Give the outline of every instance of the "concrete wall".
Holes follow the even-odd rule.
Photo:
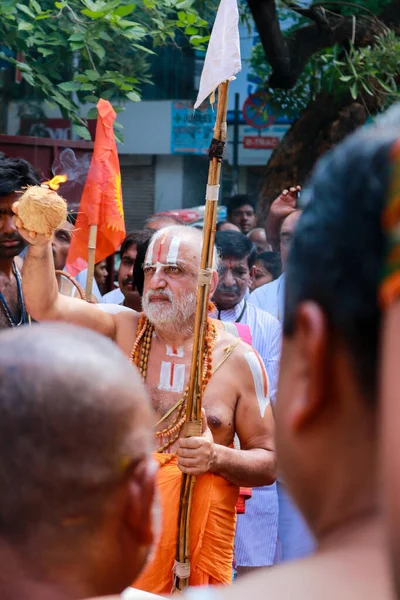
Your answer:
[[[185,156],[184,161],[183,199],[183,208],[189,208],[205,204],[205,198],[209,164],[209,159],[205,156]]]
[[[156,160],[155,189],[155,212],[160,212],[172,209],[178,209],[183,207],[182,201],[183,195],[183,186],[184,174],[183,167],[184,161],[182,156],[172,155],[167,156],[157,156]]]
[[[171,101],[143,101],[138,103],[130,102],[127,103],[125,112],[119,114],[117,120],[123,126],[124,144],[118,144],[118,151],[122,154],[142,154],[169,155],[171,147]]]

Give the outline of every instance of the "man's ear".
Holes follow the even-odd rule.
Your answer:
[[[215,291],[217,287],[219,279],[218,273],[215,271],[213,271],[212,274],[209,291],[209,299],[212,299]]]
[[[157,524],[154,519],[156,490],[156,475],[159,467],[151,457],[143,460],[133,472],[128,482],[128,504],[126,514],[126,521],[136,544],[146,546],[152,545],[158,532],[155,531]]]
[[[295,431],[307,425],[317,418],[324,407],[324,401],[327,389],[330,384],[329,349],[329,329],[326,316],[318,305],[312,302],[304,302],[298,306],[294,318],[295,322],[293,335],[296,346],[297,354],[300,358],[300,369],[303,382],[301,389],[291,403],[290,417],[291,425]]]
[[[255,264],[250,270],[249,281],[248,286],[251,290],[255,282],[255,278],[257,270]]]

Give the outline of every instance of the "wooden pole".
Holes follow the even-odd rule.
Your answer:
[[[201,257],[194,330],[192,355],[187,405],[186,420],[183,433],[186,437],[202,435],[202,419],[201,415],[202,397],[203,352],[205,337],[205,327],[207,319],[209,295],[213,261],[218,201],[218,194],[222,157],[211,156],[208,178],[203,235],[203,245]],[[193,476],[183,474],[182,478],[180,502],[178,521],[178,531],[174,572],[175,576],[173,591],[182,591],[189,586],[190,570],[190,519],[193,490],[197,479]],[[214,139],[226,143],[226,121],[229,80],[219,85],[218,90],[218,103],[216,119],[214,130]]]
[[[88,253],[88,266],[87,270],[86,291],[85,289],[87,301],[90,301],[92,293],[94,273],[95,261],[96,248],[97,236],[97,225],[91,225],[89,230]]]

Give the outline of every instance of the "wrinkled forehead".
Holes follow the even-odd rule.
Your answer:
[[[222,269],[233,269],[236,267],[248,266],[248,260],[247,256],[243,258],[233,257],[222,257],[221,261],[222,265]]]
[[[145,265],[154,265],[158,263],[163,264],[190,264],[194,266],[199,266],[201,249],[199,241],[194,239],[190,240],[178,233],[168,233],[166,232],[161,235],[155,234],[150,243],[146,254]]]

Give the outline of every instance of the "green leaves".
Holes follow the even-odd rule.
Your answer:
[[[96,119],[98,115],[98,111],[96,107],[90,108],[87,114],[87,119]]]
[[[95,118],[97,112],[94,106],[100,97],[108,99],[115,105],[115,111],[122,112],[125,108],[119,104],[127,101],[140,102],[140,85],[151,83],[149,72],[150,59],[162,44],[176,42],[175,35],[178,29],[185,37],[185,44],[200,48],[208,39],[208,23],[194,10],[195,0],[0,0],[0,26],[2,43],[7,49],[0,57],[21,70],[24,82],[21,86],[16,86],[9,77],[11,90],[7,90],[7,95],[17,98],[22,98],[28,103],[32,99],[59,107],[63,117],[72,119],[77,133],[87,140],[86,124],[80,115],[82,105],[88,104],[90,118]],[[23,52],[24,58],[20,63],[16,59],[17,52]]]
[[[400,99],[400,93],[397,81],[400,76],[400,41],[394,32],[388,32],[376,38],[376,44],[360,48],[356,48],[351,42],[349,50],[345,52],[344,58],[340,61],[334,59],[333,63],[340,81],[347,85],[353,100],[359,98],[360,94],[365,93],[369,96],[379,95],[383,96],[382,105],[386,106],[391,102]]]
[[[34,9],[36,13],[40,15],[42,13],[42,9],[38,1],[36,0],[30,0],[29,5]]]
[[[358,97],[358,85],[355,81],[350,87],[350,92],[353,99],[356,100]]]
[[[94,69],[89,69],[85,71],[85,74],[90,81],[96,81],[98,80],[100,76],[98,72],[93,70]]]
[[[133,12],[135,8],[135,4],[129,4],[125,6],[121,6],[115,10],[115,15],[120,16],[118,17],[123,17],[127,16]]]
[[[79,136],[85,140],[91,141],[91,135],[87,128],[83,126],[74,124],[73,128],[74,130]]]
[[[19,31],[26,30],[24,31],[32,30],[34,26],[33,24],[26,21],[20,21],[18,28]]]
[[[80,85],[78,82],[70,81],[70,82],[61,83],[58,87],[62,90],[66,92],[74,92],[80,89]]]
[[[383,34],[376,37],[373,44],[363,47],[355,47],[353,43],[347,40],[344,44],[331,47],[313,56],[309,61],[299,79],[291,90],[284,90],[268,88],[268,82],[271,72],[261,44],[256,44],[252,52],[251,63],[253,74],[257,77],[260,87],[268,90],[271,108],[278,113],[282,111],[289,116],[296,118],[306,107],[319,91],[327,91],[336,96],[350,96],[353,100],[362,101],[366,107],[371,106],[370,98],[375,97],[374,106],[378,105],[382,110],[395,101],[400,100],[400,40],[395,31],[386,30]],[[357,0],[350,5],[341,4],[340,12],[354,14],[356,3],[364,7],[365,1]],[[196,35],[192,39],[192,45],[202,44]],[[292,26],[291,32],[303,26],[305,22]],[[376,4],[383,5],[383,0],[376,0]]]
[[[140,101],[140,97],[138,93],[133,91],[129,92],[126,95],[128,99],[134,102],[136,102]]]
[[[32,12],[32,10],[26,6],[20,3],[17,3],[16,5],[18,10],[21,11],[33,19],[35,19],[36,16],[34,12]]]

